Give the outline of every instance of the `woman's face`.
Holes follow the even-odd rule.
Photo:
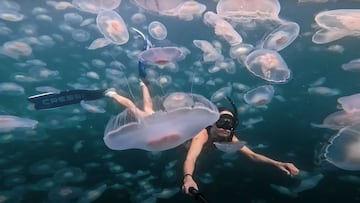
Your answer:
[[[231,132],[231,129],[225,129],[221,127],[217,127],[216,123],[212,125],[213,133],[217,134],[218,136],[225,137],[229,136]],[[220,123],[228,122],[232,122],[234,121],[230,118],[226,118],[230,116],[233,117],[233,114],[229,111],[227,111],[225,110],[220,112],[220,117],[217,123],[220,121]],[[227,116],[222,116],[222,115],[226,115]]]

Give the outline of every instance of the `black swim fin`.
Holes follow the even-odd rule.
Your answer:
[[[104,97],[104,91],[106,90],[65,90],[67,91],[62,91],[57,93],[51,92],[35,95],[28,97],[28,101],[29,101],[35,104],[34,105],[35,109],[39,110],[40,109],[49,109],[63,106],[67,105],[76,104],[80,103],[83,100],[95,100]]]

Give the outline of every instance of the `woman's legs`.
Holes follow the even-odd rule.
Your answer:
[[[143,96],[143,107],[145,112],[149,115],[154,113],[152,100],[148,89],[146,85],[141,81],[140,84],[142,90]]]
[[[148,115],[148,113],[143,111],[136,107],[136,105],[129,99],[125,97],[120,95],[113,89],[114,90],[109,90],[105,92],[105,95],[111,98],[112,98],[120,104],[129,109],[134,115],[143,117],[147,115]]]

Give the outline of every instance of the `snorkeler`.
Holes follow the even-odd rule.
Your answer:
[[[193,177],[193,173],[195,168],[196,161],[199,155],[204,148],[213,147],[215,142],[239,142],[238,138],[235,136],[234,132],[238,124],[237,113],[236,108],[233,102],[228,98],[229,101],[233,108],[233,110],[223,107],[219,107],[220,117],[217,122],[203,130],[199,133],[192,139],[191,144],[184,162],[183,171],[184,174],[183,179],[183,184],[182,189],[185,194],[190,194],[189,189],[192,187],[198,190],[198,186]],[[239,152],[243,154],[251,160],[257,162],[269,164],[274,166],[288,175],[293,176],[297,175],[300,170],[291,163],[282,162],[274,160],[265,156],[254,152],[246,146],[243,146],[238,149]]]

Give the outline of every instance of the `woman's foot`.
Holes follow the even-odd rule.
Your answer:
[[[110,88],[106,90],[105,89],[104,95],[108,97],[114,97],[112,96],[117,94],[117,93],[115,89],[116,88]]]

